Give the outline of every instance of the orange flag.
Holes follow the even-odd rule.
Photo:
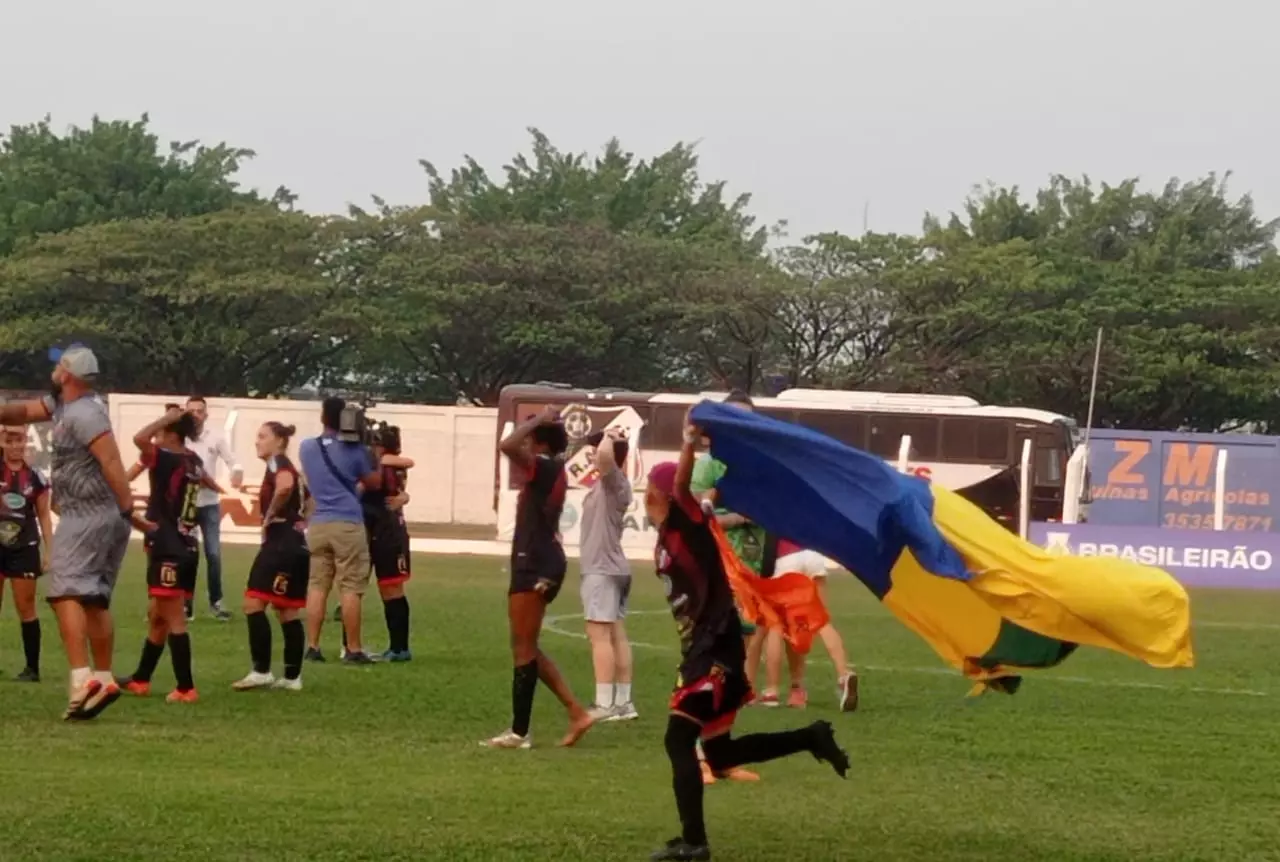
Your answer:
[[[812,578],[800,573],[780,573],[768,579],[754,573],[738,558],[719,524],[712,520],[710,525],[719,548],[723,566],[743,617],[766,628],[780,628],[786,641],[800,654],[808,654],[814,635],[831,621]]]

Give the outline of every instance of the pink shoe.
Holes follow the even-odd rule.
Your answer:
[[[789,693],[787,705],[789,708],[804,709],[807,705],[807,693],[805,689],[801,687],[792,687]]]
[[[775,708],[780,706],[780,701],[777,693],[773,691],[766,691],[755,701],[755,705],[768,708]]]

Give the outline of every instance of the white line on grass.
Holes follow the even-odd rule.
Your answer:
[[[1266,697],[1269,693],[1257,690],[1190,686],[1180,686],[1133,681],[1104,680],[1047,673],[1036,677],[1037,681],[1044,680],[1104,687],[1144,689],[1168,691],[1180,691],[1227,696]],[[937,667],[890,667],[870,665],[858,665],[861,669],[882,673],[903,673],[956,676],[957,672],[949,668]],[[582,620],[584,614],[561,614],[545,617],[543,625],[544,631],[562,636],[585,640],[585,633],[567,630],[561,626],[561,621]],[[653,644],[631,640],[631,646],[665,652],[674,652],[675,648],[669,645]],[[627,616],[650,615],[665,615],[669,611],[657,610],[630,610]]]

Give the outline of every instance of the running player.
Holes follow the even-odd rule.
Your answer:
[[[563,584],[567,566],[559,530],[567,482],[561,457],[567,448],[567,435],[557,409],[550,407],[520,424],[500,444],[499,451],[510,460],[512,472],[524,484],[519,496],[511,554],[508,610],[514,666],[512,692],[513,721],[510,729],[480,744],[493,748],[526,749],[532,746],[529,730],[534,696],[539,679],[551,689],[568,711],[570,726],[559,745],[572,747],[590,728],[595,720],[575,697],[554,663],[539,647],[538,638],[547,606],[555,599]]]
[[[403,586],[411,578],[411,568],[407,526],[402,509],[410,499],[404,487],[408,469],[413,467],[413,461],[400,455],[399,434],[384,426],[371,448],[383,475],[382,489],[366,491],[362,497],[372,565],[383,605],[390,646],[381,657],[384,661],[403,662],[411,660],[412,656],[409,646],[410,607]]]
[[[38,471],[32,468],[26,459],[27,433],[25,427],[3,428],[3,472],[0,478],[0,602],[3,598],[3,585],[6,580],[10,582],[15,606],[20,622],[25,662],[25,667],[16,679],[22,682],[40,682],[41,629],[36,610],[36,583],[43,570],[42,559],[48,559],[48,541],[52,534],[49,487]]]
[[[177,687],[165,698],[168,703],[194,703],[199,699],[192,676],[192,655],[185,604],[194,594],[198,549],[195,533],[197,525],[196,498],[205,476],[199,457],[184,445],[195,431],[195,418],[173,406],[163,416],[141,429],[133,438],[148,470],[150,490],[145,519],[155,526],[146,532],[143,546],[148,556],[147,573],[149,601],[148,630],[135,673],[118,681],[122,688],[140,697],[150,695],[151,679],[168,642]]]
[[[655,860],[706,860],[711,858],[703,815],[703,786],[697,752],[699,739],[711,768],[718,773],[742,764],[762,762],[805,751],[830,764],[842,778],[847,774],[850,759],[837,743],[830,723],[820,721],[801,729],[733,738],[731,731],[738,710],[747,703],[750,690],[745,668],[746,652],[738,614],[708,518],[689,489],[700,430],[686,427],[679,463],[664,462],[651,469],[645,501],[649,521],[659,526],[655,563],[680,633],[682,659],[664,741],[673,768],[673,785],[683,833],[651,856]]]
[[[256,452],[266,465],[258,502],[263,515],[262,543],[250,571],[244,602],[252,667],[251,673],[231,686],[238,691],[273,688],[297,691],[302,689],[301,672],[305,643],[305,631],[298,612],[306,606],[310,559],[305,539],[306,516],[309,500],[302,477],[287,455],[289,441],[296,431],[294,426],[272,421],[260,427],[256,441]],[[271,672],[272,630],[265,612],[268,605],[274,608],[280,623],[284,644],[283,656],[284,678],[276,679]]]

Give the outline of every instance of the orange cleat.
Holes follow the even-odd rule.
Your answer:
[[[151,692],[151,687],[149,682],[138,681],[131,679],[122,683],[121,688],[126,692],[132,695],[140,697],[148,697]]]
[[[186,703],[188,704],[197,702],[199,698],[196,689],[192,688],[187,690],[173,690],[166,698],[166,703]]]

